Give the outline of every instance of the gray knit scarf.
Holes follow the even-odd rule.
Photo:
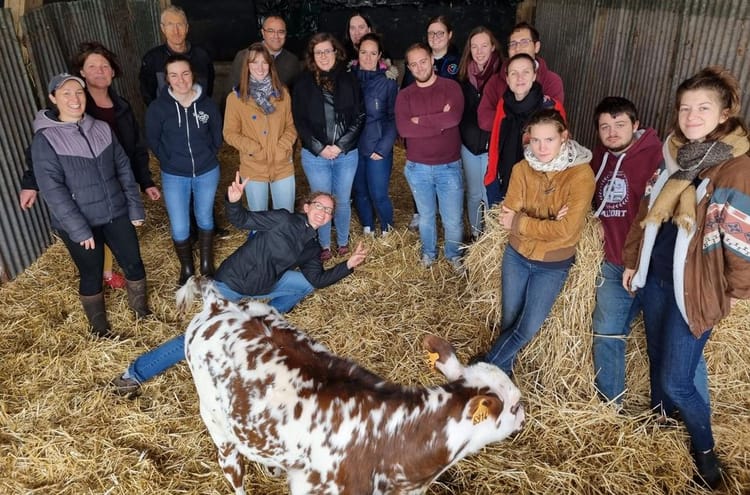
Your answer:
[[[260,81],[254,80],[251,76],[250,81],[250,86],[249,91],[251,96],[254,100],[261,108],[265,114],[272,114],[275,110],[275,106],[270,101],[271,96],[278,97],[279,95],[278,91],[273,87],[270,74]]]

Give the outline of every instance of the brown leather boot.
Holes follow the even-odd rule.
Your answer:
[[[137,319],[144,318],[152,314],[147,303],[147,291],[146,278],[144,277],[143,279],[136,281],[127,280],[126,282],[128,305],[136,314]]]
[[[101,292],[97,294],[89,296],[79,295],[80,300],[89,323],[91,332],[98,337],[110,338],[115,336],[111,331],[107,318],[104,297],[104,293]]]
[[[214,232],[211,230],[199,230],[200,260],[200,270],[202,275],[207,276],[213,276],[214,272],[213,247]]]
[[[174,247],[181,265],[178,286],[180,287],[184,285],[190,277],[194,275],[194,266],[191,240],[189,238],[181,242],[173,241]]]

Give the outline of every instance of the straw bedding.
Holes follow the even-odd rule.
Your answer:
[[[143,395],[133,401],[114,396],[106,384],[136,356],[184,330],[192,314],[182,317],[174,309],[173,292],[178,270],[162,203],[147,203],[149,222],[139,233],[149,281],[150,304],[157,318],[137,323],[128,309],[124,291],[106,291],[108,311],[112,328],[128,336],[120,340],[98,340],[90,336],[77,297],[77,274],[64,246],[58,241],[18,279],[0,289],[0,493],[217,494],[230,493],[216,462],[215,449],[200,420],[196,396],[186,365],[180,365],[145,385]],[[692,465],[683,426],[667,428],[656,425],[648,413],[648,372],[641,324],[637,322],[628,345],[628,390],[622,414],[597,399],[593,383],[590,324],[597,267],[602,255],[593,219],[588,223],[573,270],[547,322],[532,343],[518,355],[515,378],[524,395],[529,419],[525,430],[515,438],[492,446],[448,471],[427,492],[433,494],[678,494],[701,493],[691,484]],[[398,229],[386,238],[364,238],[371,251],[367,262],[355,275],[330,288],[316,292],[289,314],[288,319],[340,354],[352,358],[386,378],[405,384],[436,384],[443,378],[428,370],[420,348],[421,337],[430,331],[453,342],[463,360],[487,348],[497,335],[500,260],[505,239],[494,212],[488,213],[486,234],[466,251],[467,276],[455,276],[444,260],[427,270],[419,266],[418,236],[405,230],[411,213],[411,199],[402,174],[403,151],[397,147],[392,186]],[[750,311],[743,301],[716,330],[706,349],[717,448],[729,471],[726,493],[750,493]],[[286,494],[285,480],[272,478],[252,463],[245,483],[250,494]],[[219,262],[240,244],[247,234],[234,230],[231,239],[216,242]],[[236,154],[227,148],[220,154],[224,172],[221,192],[236,170]],[[353,242],[362,239],[353,219]],[[303,177],[298,179],[300,193],[306,189]]]

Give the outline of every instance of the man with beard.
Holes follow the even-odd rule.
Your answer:
[[[422,253],[421,262],[424,267],[431,267],[437,256],[437,240],[436,217],[438,208],[445,233],[444,255],[457,273],[464,273],[459,250],[463,239],[463,176],[460,159],[461,136],[458,128],[463,113],[464,101],[462,90],[457,82],[436,75],[433,70],[433,59],[430,48],[421,42],[408,48],[405,54],[406,63],[416,81],[399,92],[396,100],[395,111],[397,129],[406,142],[407,156],[405,175],[413,194],[420,217],[419,226]]]
[[[287,34],[286,24],[283,18],[277,15],[269,15],[264,21],[261,29],[262,37],[262,42],[274,59],[274,64],[278,73],[280,80],[290,91],[294,81],[301,71],[301,66],[300,61],[296,55],[284,48]],[[237,52],[231,66],[230,75],[230,82],[234,85],[238,84],[241,72],[242,64],[247,48],[243,48]]]
[[[596,375],[596,387],[604,399],[621,406],[625,388],[625,364],[626,342],[632,320],[643,309],[646,334],[661,331],[657,316],[662,313],[660,301],[631,295],[622,287],[623,261],[622,252],[627,234],[637,215],[640,203],[649,181],[663,160],[661,142],[653,128],[640,129],[636,106],[626,98],[609,96],[603,99],[596,107],[594,120],[601,141],[594,150],[591,165],[596,176],[596,187],[593,203],[595,215],[599,218],[605,253],[597,286],[596,301],[593,317],[593,357]],[[696,382],[700,395],[708,395],[704,361],[698,368]]]

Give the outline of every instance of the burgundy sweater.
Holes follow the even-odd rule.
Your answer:
[[[437,165],[453,162],[460,159],[461,135],[458,127],[463,113],[464,99],[460,85],[455,81],[437,76],[435,82],[427,87],[421,87],[414,83],[398,92],[395,108],[397,130],[406,141],[408,160],[422,164]],[[412,117],[419,117],[418,125],[412,122]],[[447,103],[450,109],[444,112]]]

